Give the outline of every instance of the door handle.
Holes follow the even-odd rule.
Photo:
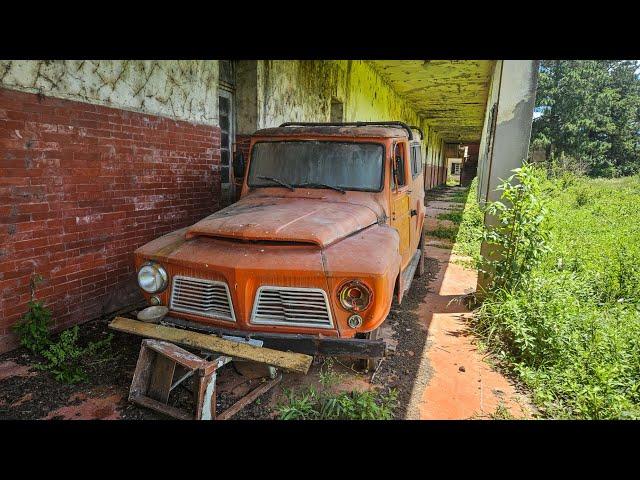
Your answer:
[[[418,212],[416,211],[418,210],[412,209],[410,213],[410,215],[411,217],[416,216],[417,216]]]

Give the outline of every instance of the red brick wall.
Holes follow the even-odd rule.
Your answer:
[[[45,277],[35,293],[52,310],[56,329],[91,319],[138,299],[132,253],[137,247],[158,236],[193,223],[219,208],[220,133],[218,128],[99,106],[0,89],[0,352],[13,347],[16,340],[10,328],[26,311],[30,293],[29,280],[35,272]]]

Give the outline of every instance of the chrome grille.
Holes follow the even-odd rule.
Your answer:
[[[333,323],[326,293],[322,289],[266,286],[261,286],[257,291],[250,323],[325,328],[333,328]]]
[[[213,318],[235,321],[235,317],[227,284],[223,282],[182,276],[174,276],[170,304],[170,309],[179,312],[183,312]]]

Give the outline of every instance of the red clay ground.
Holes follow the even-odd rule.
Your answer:
[[[394,415],[399,419],[476,419],[483,418],[528,417],[532,415],[526,396],[520,394],[510,381],[489,365],[469,331],[467,321],[470,315],[461,299],[476,288],[476,272],[455,264],[450,249],[451,241],[428,238],[426,265],[427,274],[420,278],[416,277],[401,306],[394,304],[381,333],[396,353],[386,357],[374,372],[357,372],[348,359],[336,359],[330,363],[338,379],[333,390],[372,389],[387,391],[391,388],[397,389],[399,404]],[[29,367],[39,360],[22,348],[0,356],[0,418],[31,419],[164,419],[163,415],[135,406],[126,400],[140,345],[140,338],[115,332],[108,357],[87,364],[88,382],[67,386],[53,380],[49,374]],[[317,357],[308,376],[285,374],[282,383],[236,415],[234,419],[271,419],[277,417],[277,405],[284,401],[283,389],[299,389],[319,383],[320,369],[327,369],[326,359]],[[243,377],[230,366],[224,367],[219,378],[218,411],[224,409],[245,393],[256,386],[260,380]],[[430,230],[443,223],[436,218],[438,213],[462,208],[462,204],[449,201],[455,187],[429,194],[426,229]],[[81,341],[97,340],[106,336],[109,317],[82,325]],[[175,405],[186,406],[190,399],[188,391],[177,388]],[[447,222],[443,226],[454,227],[453,223]]]

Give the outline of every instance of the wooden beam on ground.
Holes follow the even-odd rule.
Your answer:
[[[147,323],[122,317],[117,317],[108,325],[112,329],[141,336],[147,338],[153,338],[208,351],[221,353],[235,358],[255,361],[294,372],[307,373],[313,360],[311,356],[299,353],[287,352],[240,343],[205,334],[154,324]]]

